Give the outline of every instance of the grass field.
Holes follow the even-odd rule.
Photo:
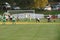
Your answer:
[[[5,24],[1,24],[0,27],[0,40],[60,40],[60,24],[18,24],[20,25],[14,24],[7,25]]]
[[[27,20],[22,20],[22,18],[19,22],[15,22],[15,23],[8,21],[5,23],[4,24],[1,20],[0,23],[0,40],[60,40],[60,19],[56,19],[56,22],[53,22],[53,19],[52,21],[48,23],[47,20],[48,19],[40,19],[40,22],[36,23],[36,20],[30,20],[32,21],[29,20],[25,21]]]
[[[57,19],[56,22],[52,22],[54,21],[48,23],[47,20],[48,19],[44,19],[42,20],[41,18],[40,23],[36,23],[36,21],[35,20],[31,20],[31,23],[30,20],[27,21],[23,20],[19,20],[21,21],[14,23],[10,22],[2,23],[4,22],[0,21],[0,40],[60,40],[60,19]],[[42,13],[46,15],[48,14],[52,14],[55,15],[60,14],[60,11],[44,11],[42,12],[41,13]],[[2,11],[0,11],[0,15],[1,15],[5,12]],[[40,14],[40,10],[39,12]]]

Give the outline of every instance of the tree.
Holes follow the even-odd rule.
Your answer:
[[[0,0],[0,3],[9,2],[7,3],[11,3],[15,0]]]
[[[35,0],[35,7],[37,8],[41,8],[45,7],[48,3],[48,0]]]
[[[26,8],[30,7],[34,4],[34,0],[15,0],[16,3],[21,7]]]
[[[9,3],[12,5],[14,2],[19,6],[23,8],[28,8],[32,6],[33,6],[34,2],[34,0],[0,0],[0,3],[8,2]]]

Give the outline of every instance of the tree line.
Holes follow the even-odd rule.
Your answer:
[[[11,5],[15,3],[19,6],[24,8],[25,7],[30,7],[34,4],[34,0],[0,0],[0,4],[6,2],[10,3]]]
[[[15,3],[22,8],[29,8],[33,6],[34,6],[35,2],[34,4],[34,0],[0,0],[0,4],[6,2],[10,3],[11,5]],[[54,2],[59,2],[60,0],[49,0],[47,1]]]

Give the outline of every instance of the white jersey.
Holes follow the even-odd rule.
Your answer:
[[[6,16],[5,15],[6,19],[10,19],[8,18],[10,17]]]
[[[51,17],[46,17],[49,18]]]
[[[14,20],[15,20],[15,16],[14,18],[11,19]]]
[[[12,16],[9,17],[12,18]]]
[[[36,19],[41,20],[39,18]]]
[[[53,15],[49,15],[50,19],[52,16]]]

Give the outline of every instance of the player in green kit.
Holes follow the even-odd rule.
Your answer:
[[[13,15],[12,20],[12,22],[15,22],[15,17]]]
[[[4,14],[3,18],[3,22],[6,22],[6,18]]]

